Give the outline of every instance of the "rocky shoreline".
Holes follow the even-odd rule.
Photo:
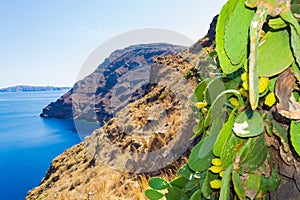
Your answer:
[[[17,86],[9,87],[0,89],[0,92],[27,92],[44,91],[50,91],[67,90],[71,88],[69,87],[62,87],[46,86],[35,86],[23,85],[19,85]]]

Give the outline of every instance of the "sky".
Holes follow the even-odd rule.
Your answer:
[[[74,0],[47,0],[43,1],[33,0],[9,0],[11,1],[1,1],[0,13],[0,88],[17,85],[34,85],[71,86],[80,78],[79,73],[82,69],[83,65],[96,48],[115,37],[131,31],[142,29],[161,29],[175,32],[191,39],[192,43],[184,45],[190,45],[205,35],[209,29],[209,25],[213,17],[219,13],[226,0],[214,0],[210,1],[198,0],[153,0],[149,1],[139,0],[111,0],[107,1],[101,0],[90,0],[86,1]]]

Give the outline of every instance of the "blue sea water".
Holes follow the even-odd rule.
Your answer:
[[[91,130],[86,129],[86,133],[77,133],[76,128],[72,120],[47,119],[38,117],[42,108],[59,97],[67,91],[50,91],[45,92],[4,93],[0,93],[0,200],[17,200],[24,199],[28,191],[38,185],[45,174],[50,165],[51,160],[68,148],[80,142],[85,135],[89,134]]]

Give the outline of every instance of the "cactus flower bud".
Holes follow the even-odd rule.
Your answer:
[[[212,159],[211,163],[216,166],[221,166],[222,164],[222,160],[218,158],[213,158],[215,159]]]
[[[223,177],[224,173],[224,171],[221,171],[219,174],[220,177]]]
[[[236,107],[239,106],[239,101],[237,99],[232,97],[232,98],[229,99],[230,104]]]
[[[247,72],[245,72],[241,75],[241,79],[244,81],[248,81],[248,76]]]
[[[205,114],[208,112],[207,108],[202,108],[201,111],[204,115]]]
[[[209,168],[211,172],[212,171],[214,173],[218,173],[222,171],[223,170],[222,166],[212,166]]]
[[[210,187],[213,189],[220,189],[221,187],[221,180],[217,179],[210,181]]]
[[[269,82],[269,78],[265,77],[261,77],[259,80],[259,93],[263,93],[268,87]]]
[[[243,81],[242,86],[245,90],[248,90],[249,89],[249,85],[248,81]]]
[[[265,99],[265,103],[264,101],[265,105],[266,105],[270,107],[275,104],[276,100],[274,92],[272,92],[268,94]]]
[[[195,103],[195,106],[200,109],[201,109],[207,106],[207,103],[205,102],[199,102]]]

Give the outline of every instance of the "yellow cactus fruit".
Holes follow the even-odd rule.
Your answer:
[[[221,180],[217,179],[210,181],[210,187],[213,189],[220,189],[221,187]]]
[[[207,106],[207,103],[205,102],[199,102],[195,103],[195,106],[200,109],[201,109]]]
[[[211,166],[209,169],[214,173],[218,173],[222,171],[223,170],[222,166]]]
[[[245,90],[248,90],[249,86],[248,81],[248,74],[249,73],[245,72],[241,75],[242,82],[243,81],[242,85]]]
[[[246,91],[247,89],[248,91],[249,87],[248,81],[243,81],[242,86]]]
[[[221,166],[222,164],[222,160],[218,158],[213,158],[215,159],[212,159],[211,163],[216,166]]]
[[[264,104],[270,107],[274,105],[276,101],[275,95],[274,92],[269,93],[267,96],[266,96]]]
[[[236,107],[239,106],[239,101],[235,98],[230,98],[229,101],[232,105]]]
[[[269,82],[269,78],[265,77],[261,77],[260,79],[259,77],[259,93],[263,93],[268,87]]]
[[[249,73],[245,72],[241,75],[241,79],[245,82],[246,81],[248,81],[248,74]]]
[[[205,114],[208,112],[207,108],[202,108],[201,111],[204,115]]]
[[[219,174],[220,177],[223,177],[224,173],[224,171],[221,171]]]

